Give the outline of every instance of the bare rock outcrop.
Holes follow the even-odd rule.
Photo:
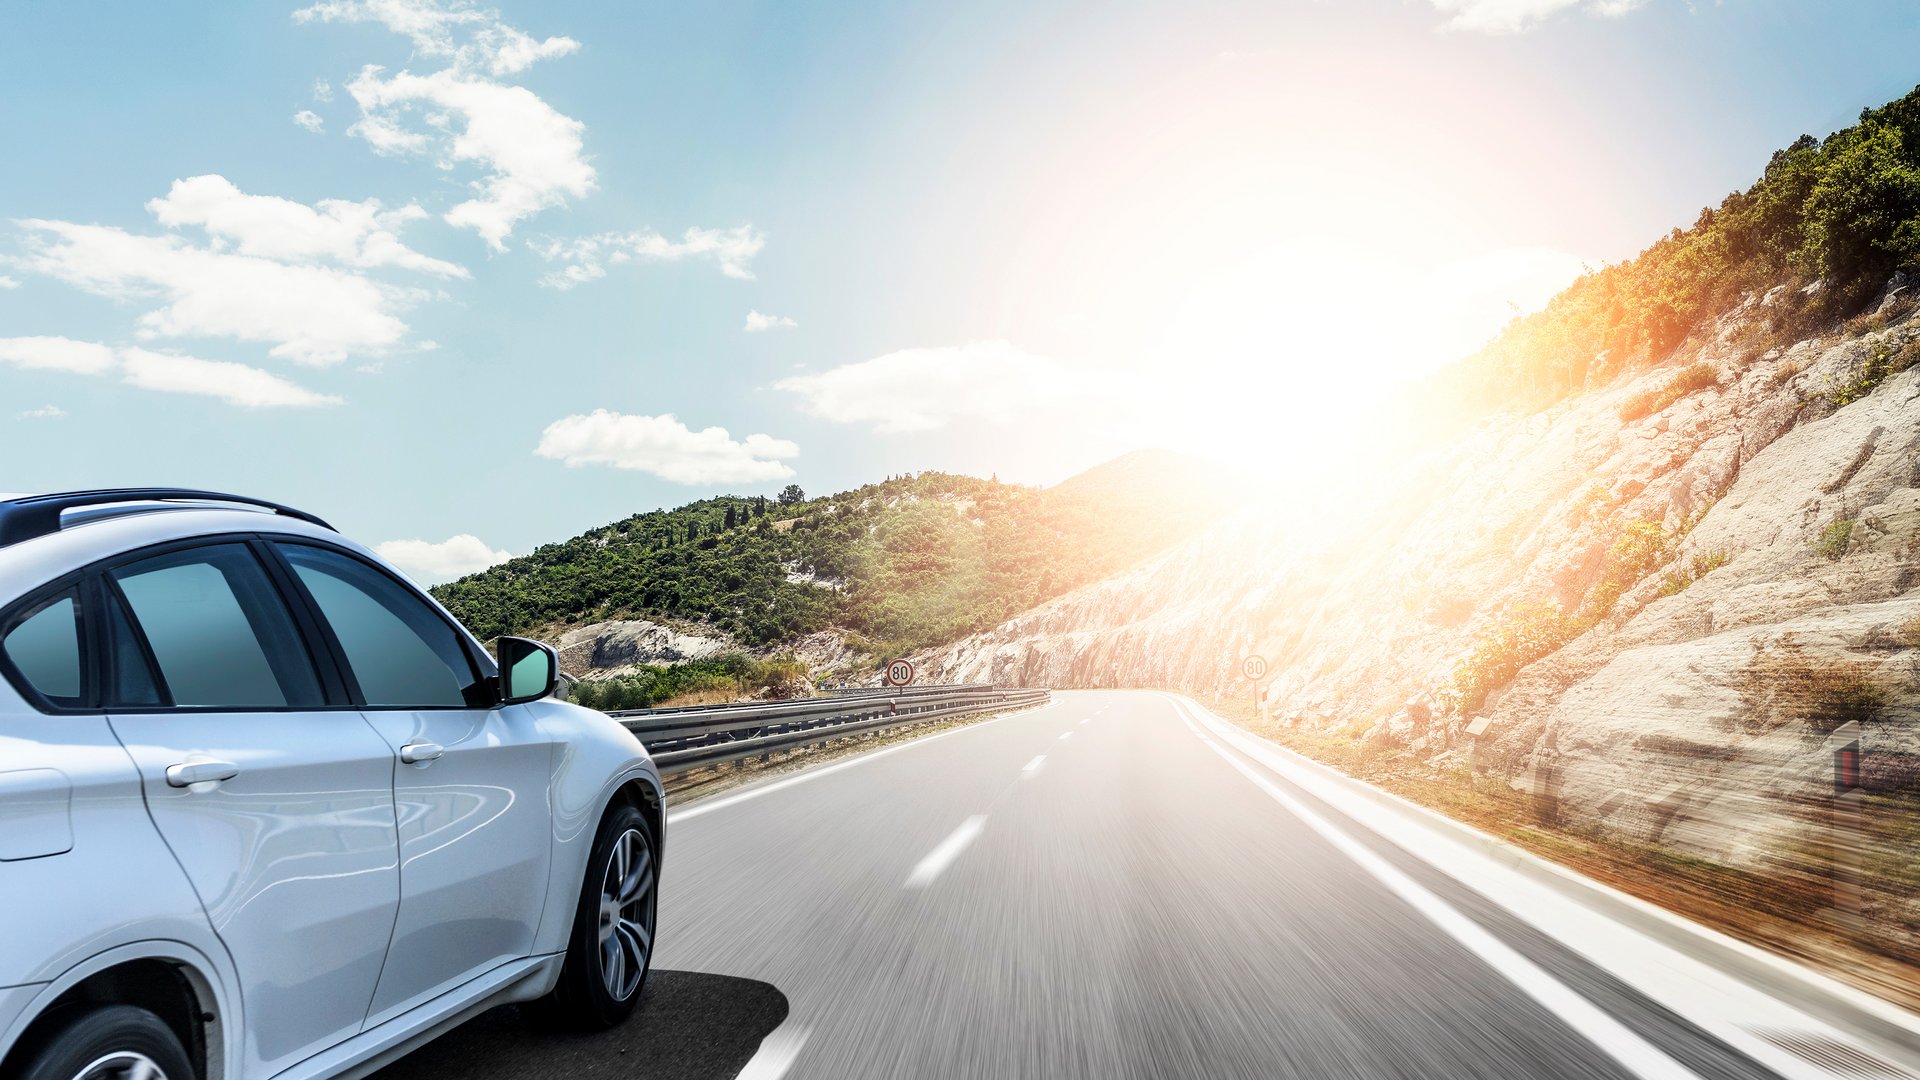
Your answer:
[[[1633,395],[1664,389],[1676,370],[1665,366],[1534,415],[1493,417],[1470,432],[1397,459],[1362,463],[1382,479],[1374,492],[1309,503],[1253,505],[1197,539],[1119,577],[1088,587],[918,659],[937,678],[1058,687],[1169,686],[1208,695],[1250,693],[1239,662],[1252,652],[1269,662],[1260,700],[1280,721],[1444,753],[1459,745],[1468,720],[1483,720],[1476,761],[1539,795],[1562,817],[1740,867],[1759,868],[1805,838],[1806,806],[1832,777],[1823,741],[1833,717],[1865,702],[1873,748],[1920,753],[1920,366],[1863,385],[1868,359],[1920,348],[1920,324],[1904,316],[1875,331],[1762,349],[1760,302],[1751,300],[1724,319],[1697,361],[1713,366],[1719,382],[1627,422],[1620,408]],[[1497,672],[1501,645],[1529,633],[1551,637]]]

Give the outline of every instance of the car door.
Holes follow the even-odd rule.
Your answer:
[[[546,896],[552,847],[548,787],[554,746],[528,710],[521,706],[491,707],[497,693],[463,634],[412,587],[373,563],[336,547],[277,540],[274,545],[304,588],[338,656],[354,699],[391,750],[401,849],[401,904],[387,961],[367,1021],[376,1025],[502,963],[529,955]]]
[[[189,878],[238,971],[248,1058],[234,1075],[268,1076],[359,1032],[377,983],[399,903],[398,839],[392,796],[392,751],[347,701],[337,676],[315,652],[257,546],[241,538],[141,555],[103,574],[110,631],[136,641],[161,705],[112,711],[108,722],[137,764],[150,817]]]

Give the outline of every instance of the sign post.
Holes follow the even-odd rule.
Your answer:
[[[1253,684],[1255,701],[1255,715],[1263,722],[1267,719],[1262,689],[1259,682],[1267,673],[1268,667],[1265,658],[1256,654],[1250,654],[1242,660],[1242,673]]]
[[[1835,914],[1848,927],[1858,926],[1863,916],[1862,815],[1864,797],[1861,764],[1861,725],[1851,721],[1837,728],[1826,744],[1831,748],[1834,792],[1830,836]]]
[[[915,676],[915,667],[909,660],[903,658],[893,660],[888,663],[885,673],[885,682],[888,687],[903,687],[911,684]]]

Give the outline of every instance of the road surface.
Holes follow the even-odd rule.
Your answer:
[[[567,1038],[533,1035],[506,1009],[484,1017],[381,1073],[381,1080],[492,1076],[522,1080],[583,1076],[803,1078],[1020,1077],[1604,1078],[1772,1076],[1767,1070],[1187,722],[1171,696],[1119,691],[1057,694],[1055,703],[677,808],[669,820],[655,977],[641,1015],[617,1032]]]

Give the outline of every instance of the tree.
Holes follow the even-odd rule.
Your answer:
[[[766,517],[766,499],[763,497],[757,497],[754,509],[754,516],[760,518]]]
[[[1920,171],[1907,161],[1901,132],[1890,124],[1878,123],[1854,132],[1837,151],[1830,153],[1824,171],[1807,196],[1805,207],[1807,223],[1804,258],[1823,274],[1843,279],[1866,275],[1878,286],[1879,279],[1920,248]]]
[[[724,527],[729,530],[735,528],[738,523],[738,519],[736,509],[730,503],[725,511]]]
[[[698,520],[693,520],[688,522],[686,535],[687,541],[693,541],[698,539],[700,531]]]
[[[784,506],[795,506],[805,501],[806,497],[804,490],[798,484],[789,484],[784,487],[778,495],[778,502]]]

